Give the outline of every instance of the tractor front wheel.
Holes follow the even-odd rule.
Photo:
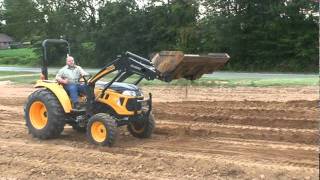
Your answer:
[[[118,131],[117,124],[115,119],[109,115],[105,113],[98,113],[90,118],[87,127],[87,136],[90,142],[94,144],[104,146],[108,145],[109,146],[113,146],[116,141],[116,139],[118,135]]]
[[[128,131],[135,137],[140,138],[147,138],[151,137],[151,136],[153,132],[155,127],[155,123],[154,116],[150,113],[149,117],[145,119],[140,121],[130,122],[127,127]]]

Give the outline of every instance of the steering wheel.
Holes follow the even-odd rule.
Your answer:
[[[84,75],[80,78],[79,82],[84,82],[86,86],[88,84],[88,80],[93,76],[89,74],[85,75]],[[81,80],[82,78],[83,80],[84,81]]]

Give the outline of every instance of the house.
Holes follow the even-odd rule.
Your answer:
[[[12,38],[9,36],[3,33],[0,33],[0,49],[6,49],[10,48],[10,44],[13,42],[13,38]]]

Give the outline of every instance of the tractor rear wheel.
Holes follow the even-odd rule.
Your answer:
[[[130,122],[127,127],[128,131],[135,137],[140,138],[147,138],[151,137],[151,136],[153,132],[155,127],[155,123],[154,116],[150,113],[149,117],[147,119],[140,121]]]
[[[27,101],[24,107],[24,114],[26,122],[26,125],[29,131],[33,136],[41,139],[45,139],[54,138],[60,135],[64,128],[65,122],[65,113],[59,101],[54,94],[50,91],[46,89],[41,89],[34,92],[29,96]]]
[[[98,113],[90,118],[87,127],[87,136],[90,142],[94,144],[104,146],[108,145],[109,146],[113,146],[116,141],[118,134],[118,130],[116,120],[111,116],[105,113]]]

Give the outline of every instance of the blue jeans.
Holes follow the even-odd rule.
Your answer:
[[[83,93],[83,94],[87,95],[88,89],[89,87],[87,85],[81,84],[77,84],[69,83],[71,84],[64,85],[65,90],[68,92],[71,98],[71,100],[73,104],[78,103],[78,95],[79,93]]]

